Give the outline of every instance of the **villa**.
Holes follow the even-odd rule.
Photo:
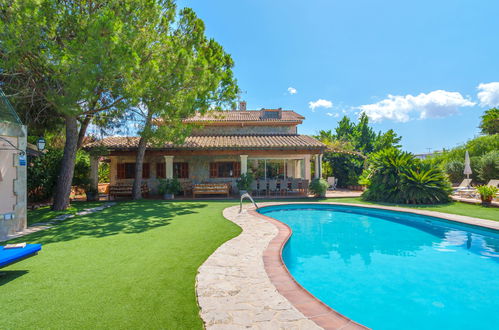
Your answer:
[[[310,136],[298,134],[298,125],[302,124],[304,117],[291,110],[274,109],[246,110],[246,103],[240,102],[239,110],[227,111],[213,111],[203,115],[199,114],[185,120],[185,124],[193,124],[197,126],[182,144],[173,144],[166,141],[162,147],[147,147],[143,167],[143,178],[148,190],[155,192],[159,179],[177,177],[183,186],[204,183],[227,183],[233,192],[237,191],[236,181],[241,175],[249,171],[261,182],[277,179],[303,179],[303,186],[312,178],[312,168],[314,177],[320,177],[322,154],[327,146]],[[139,137],[121,137],[113,136],[85,145],[86,150],[104,146],[109,150],[110,172],[110,186],[131,184],[134,177],[136,153]],[[92,184],[97,185],[98,159],[95,155],[91,160]]]

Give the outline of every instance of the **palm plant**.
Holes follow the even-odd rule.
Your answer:
[[[368,168],[362,177],[363,182],[368,183],[368,188],[362,196],[367,200],[395,203],[414,204],[430,204],[448,202],[451,189],[450,184],[442,169],[414,158],[412,154],[393,148],[386,149],[374,154],[370,159]]]
[[[448,202],[450,201],[449,196],[452,190],[450,184],[441,169],[428,164],[419,162],[419,163],[401,173],[403,180],[401,189],[403,198],[407,204],[432,204]]]

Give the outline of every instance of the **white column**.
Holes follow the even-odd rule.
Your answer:
[[[92,188],[97,189],[98,187],[98,170],[99,160],[98,156],[90,156],[90,180]]]
[[[166,166],[165,173],[166,178],[169,179],[173,178],[173,160],[174,156],[164,156]]]
[[[117,181],[117,166],[118,162],[117,157],[111,156],[109,165],[110,167],[109,175],[110,175],[109,179],[110,185],[115,185]]]
[[[311,155],[305,155],[303,160],[304,166],[304,179],[309,180],[311,180],[311,163],[310,161]]]
[[[300,178],[302,177],[301,170],[301,160],[294,160],[294,178]]]
[[[248,155],[240,155],[241,167],[241,174],[246,174],[247,172],[247,163]]]
[[[316,154],[315,157],[315,170],[314,177],[315,179],[320,178],[320,159],[319,154]]]
[[[320,154],[319,157],[319,178],[322,178],[323,176],[323,163],[322,165],[323,159],[323,154]]]

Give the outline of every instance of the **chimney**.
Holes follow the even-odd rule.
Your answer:
[[[246,105],[247,105],[246,101],[243,101],[239,102],[239,110],[242,111],[246,111]]]

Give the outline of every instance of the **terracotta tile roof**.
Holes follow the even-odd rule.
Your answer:
[[[168,142],[159,147],[147,146],[151,149],[162,150],[166,149],[189,150],[221,150],[225,149],[230,150],[262,149],[262,150],[283,149],[322,149],[326,146],[310,136],[302,135],[227,135],[223,136],[191,136],[187,137],[184,143],[177,145]],[[119,150],[128,150],[137,148],[139,137],[108,137],[101,140],[84,145],[84,149],[90,149],[97,146],[104,146],[110,149]]]
[[[213,111],[203,115],[199,114],[199,113],[192,117],[183,121],[189,123],[223,122],[300,122],[305,119],[304,117],[291,110],[284,110],[280,111],[280,118],[267,118],[263,115],[262,115],[265,110],[276,111],[279,109],[264,109],[260,110],[234,111]]]

